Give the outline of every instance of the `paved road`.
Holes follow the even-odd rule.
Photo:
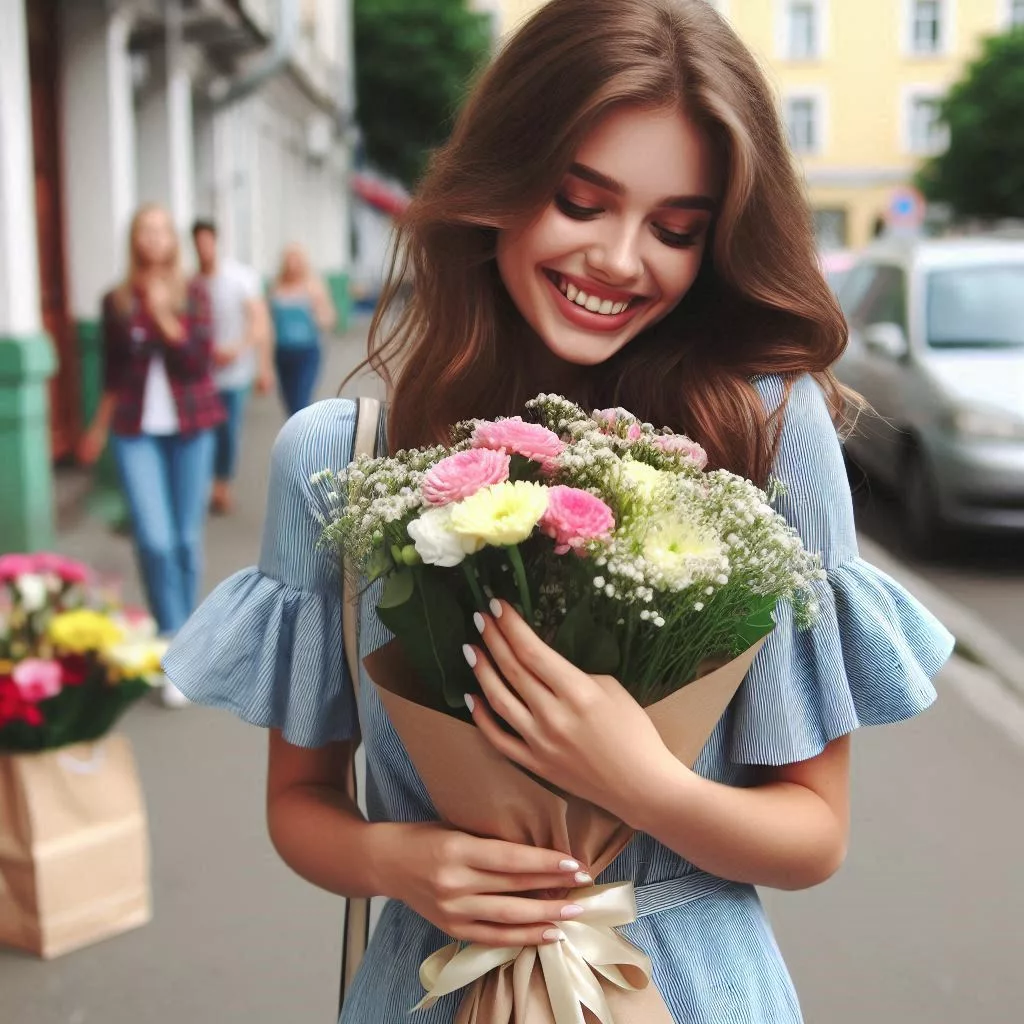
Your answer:
[[[846,867],[831,883],[810,892],[764,894],[804,1003],[808,1024],[1015,1024],[1019,1019],[1024,893],[1020,872],[1024,835],[1020,780],[1024,779],[1024,711],[973,667],[956,661],[940,679],[941,700],[932,711],[903,727],[859,733],[855,742],[853,847]],[[334,1016],[340,903],[297,880],[276,858],[265,835],[262,804],[264,736],[227,715],[195,707],[172,713],[148,703],[135,708],[124,725],[138,756],[151,819],[155,918],[149,927],[47,964],[0,951],[0,1021],[4,1024],[325,1024]],[[269,447],[283,417],[273,401],[254,404],[243,456],[241,506],[231,519],[212,521],[209,532],[207,586],[254,560],[261,526]],[[137,594],[127,541],[81,523],[63,537],[63,548],[125,578],[129,594]],[[322,395],[359,350],[356,336],[333,348]]]

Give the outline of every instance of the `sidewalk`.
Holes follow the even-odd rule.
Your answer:
[[[176,713],[147,700],[131,710],[122,727],[135,747],[150,816],[154,918],[149,926],[46,964],[9,950],[0,950],[0,1021],[7,1024],[268,1024],[289,1020],[314,1023],[335,1020],[342,903],[293,876],[272,850],[264,826],[265,734],[223,713],[193,706]],[[252,400],[245,432],[235,515],[209,522],[204,592],[257,558],[263,519],[270,447],[285,417],[276,396]],[[125,600],[142,601],[128,538],[112,534],[92,519],[65,516],[69,521],[58,541],[59,548],[124,581]],[[345,373],[365,352],[364,325],[329,344],[318,397],[333,397]],[[375,393],[369,380],[352,384],[345,394]]]

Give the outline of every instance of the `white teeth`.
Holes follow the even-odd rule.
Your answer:
[[[562,292],[571,302],[590,311],[603,315],[617,315],[625,311],[629,306],[631,302],[615,302],[611,300],[602,300],[594,296],[589,295],[570,282],[562,278],[559,282],[559,287]]]

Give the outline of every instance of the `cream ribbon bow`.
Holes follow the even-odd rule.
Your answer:
[[[439,999],[481,979],[491,971],[513,963],[524,955],[539,957],[555,1024],[583,1024],[582,1007],[586,1007],[603,1024],[617,1024],[602,989],[601,978],[623,990],[638,991],[650,985],[652,970],[650,959],[613,929],[636,921],[637,913],[634,886],[629,881],[575,889],[568,898],[585,910],[581,917],[558,924],[566,937],[565,941],[538,947],[509,947],[497,948],[474,944],[464,947],[456,941],[429,957],[420,965],[420,980],[427,993],[414,1010],[429,1008]]]

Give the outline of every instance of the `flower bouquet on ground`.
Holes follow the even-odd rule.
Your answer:
[[[166,645],[155,638],[155,625],[148,614],[119,607],[86,566],[56,554],[0,555],[0,941],[49,957],[149,920],[148,842],[144,808],[130,746],[124,737],[107,735],[123,713],[161,678],[159,665]]]
[[[691,768],[773,625],[776,603],[791,601],[799,624],[811,625],[817,613],[811,585],[823,575],[819,563],[755,484],[725,470],[708,471],[706,453],[689,438],[643,423],[623,408],[589,413],[558,396],[542,395],[527,404],[528,420],[467,421],[454,427],[450,445],[400,452],[388,458],[359,458],[344,471],[316,474],[329,502],[323,540],[338,547],[348,562],[351,582],[380,580],[379,618],[396,639],[366,659],[368,674],[442,817],[465,831],[562,850],[602,871],[629,841],[629,829],[602,810],[530,777],[497,754],[469,722],[463,696],[479,689],[461,649],[477,637],[471,616],[495,596],[515,606],[540,637],[584,672],[614,676],[648,712],[669,749]],[[605,897],[624,901],[612,917],[616,926],[631,921],[631,886],[601,897],[593,923],[583,917],[581,942],[509,952],[507,959],[454,946],[423,966],[429,1001],[472,981],[458,1022],[554,1021],[575,1020],[559,992],[571,991],[572,1014],[586,1007],[602,1022],[669,1021],[664,1005],[650,983],[650,962],[611,929]],[[586,905],[591,891],[574,893],[573,901]]]

